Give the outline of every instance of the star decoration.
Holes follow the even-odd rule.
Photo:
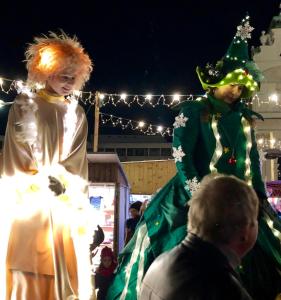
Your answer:
[[[193,179],[186,180],[186,188],[190,190],[191,194],[192,194],[198,190],[200,186],[200,183],[196,177],[191,178]]]
[[[183,151],[181,146],[177,147],[173,147],[173,152],[172,156],[175,158],[175,162],[182,162],[182,157],[186,156],[185,155],[185,153]]]
[[[251,33],[254,29],[254,28],[250,26],[249,21],[248,21],[243,24],[244,25],[239,25],[237,28],[237,30],[236,37],[240,37],[242,40],[246,40],[251,38]]]
[[[183,113],[182,113],[176,117],[175,120],[174,125],[173,123],[174,128],[186,127],[185,126],[185,125],[188,119],[189,118],[185,117]]]
[[[224,153],[227,153],[231,150],[227,147],[224,147],[223,150]]]

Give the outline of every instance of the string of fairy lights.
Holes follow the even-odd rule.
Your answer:
[[[161,125],[156,125],[148,124],[143,121],[137,121],[129,119],[118,117],[110,114],[100,113],[101,123],[104,124],[109,123],[114,127],[119,127],[123,129],[124,130],[129,128],[130,129],[134,131],[138,130],[140,132],[147,135],[152,135],[159,134],[163,136],[167,135],[168,136],[172,136],[172,129],[168,127],[165,127]]]
[[[192,101],[205,96],[201,95],[188,94],[184,95],[179,93],[165,95],[163,94],[138,94],[140,95],[122,93],[118,94],[114,93],[108,93],[85,91],[74,91],[73,96],[80,102],[86,105],[95,105],[96,101],[99,101],[99,106],[102,108],[108,105],[114,106],[115,107],[124,105],[128,107],[137,106],[142,107],[146,106],[154,108],[158,106],[163,106],[169,108],[177,105],[185,101]],[[154,135],[159,134],[163,136],[172,136],[173,132],[172,128],[161,125],[152,124],[143,120],[134,120],[100,112],[100,120],[101,124],[105,125],[107,124],[113,127],[118,127],[124,130],[128,129],[140,132],[147,135]],[[30,93],[31,91],[24,81],[20,80],[14,80],[0,76],[0,91],[7,95],[12,92],[21,93]],[[272,104],[281,107],[281,94],[274,93],[266,97],[259,98],[257,94],[253,97],[252,101],[258,104],[258,106],[265,104]],[[265,151],[266,149],[275,148],[281,149],[281,141],[271,138],[262,137],[258,139],[258,145],[261,150]],[[0,107],[3,106],[10,105],[14,102],[3,101],[0,97]],[[34,86],[34,90],[40,89],[43,87],[38,84]]]

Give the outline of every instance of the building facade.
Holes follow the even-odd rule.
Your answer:
[[[281,161],[280,157],[281,155],[281,101],[281,12],[278,16],[274,16],[269,27],[268,31],[262,31],[260,38],[261,45],[256,48],[252,48],[253,59],[261,70],[264,76],[264,80],[262,81],[260,91],[253,100],[253,110],[254,110],[262,114],[265,120],[263,121],[257,121],[257,141],[267,158],[272,158],[264,160],[262,170],[265,181],[268,181],[280,179],[279,164]]]

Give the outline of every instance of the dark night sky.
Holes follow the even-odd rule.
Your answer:
[[[161,1],[101,1],[88,0],[91,4],[78,0],[75,7],[71,1],[46,1],[28,2],[24,1],[18,2],[4,0],[1,4],[0,21],[0,76],[15,79],[19,78],[24,79],[26,75],[23,54],[27,43],[32,42],[33,36],[50,31],[56,31],[61,27],[67,34],[76,34],[83,45],[94,61],[95,69],[85,90],[100,90],[110,93],[119,93],[124,91],[130,94],[171,94],[175,92],[188,93],[198,93],[202,92],[195,73],[195,66],[218,60],[224,54],[235,33],[237,25],[247,12],[251,15],[251,25],[256,28],[253,34],[252,44],[258,47],[261,30],[267,30],[273,15],[279,14],[279,0],[261,0],[211,1],[189,0],[181,1],[177,0],[169,1],[165,4]],[[172,115],[169,111],[160,108],[154,111],[150,108],[141,110],[133,108],[118,110],[114,113],[129,118],[138,118],[147,117],[147,113],[151,112],[150,122],[156,124],[160,123],[170,125]],[[5,110],[0,113],[1,123],[5,123]],[[105,112],[110,108],[103,108]]]

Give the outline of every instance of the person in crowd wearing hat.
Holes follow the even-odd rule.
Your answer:
[[[131,216],[132,217],[126,220],[125,229],[125,245],[129,242],[133,235],[135,231],[137,225],[140,219],[140,218],[142,203],[141,201],[136,201],[130,205],[129,210]]]
[[[110,247],[105,246],[101,251],[101,259],[100,264],[95,273],[95,281],[96,289],[98,289],[97,298],[97,300],[105,300],[106,298],[106,294],[109,286],[112,281],[114,274],[113,273],[117,265],[115,257],[113,252]]]
[[[57,33],[50,32],[49,34],[36,37],[26,50],[26,65],[28,72],[27,84],[22,84],[19,93],[10,109],[3,150],[2,191],[6,188],[9,205],[2,219],[9,219],[9,226],[1,228],[1,253],[6,252],[6,262],[1,262],[0,275],[1,286],[0,299],[29,299],[95,299],[95,293],[92,282],[89,244],[92,237],[92,216],[89,216],[89,204],[87,191],[88,169],[86,148],[87,144],[87,120],[84,111],[73,94],[75,90],[80,90],[89,78],[92,70],[92,61],[76,37],[71,37],[63,32]],[[6,273],[2,271],[6,265]],[[8,232],[2,233],[7,228]]]
[[[249,58],[248,49],[248,40],[251,36],[252,29],[248,16],[242,20],[225,56],[214,65],[208,64],[203,68],[198,67],[196,71],[204,89],[208,93],[203,97],[199,97],[194,101],[187,101],[181,104],[179,115],[175,118],[173,140],[173,155],[176,165],[177,173],[153,198],[144,213],[131,241],[119,256],[116,275],[108,294],[110,300],[117,299],[131,300],[139,297],[142,280],[150,265],[159,255],[179,244],[186,237],[186,217],[190,199],[192,195],[200,186],[201,178],[210,173],[220,173],[234,175],[253,187],[259,197],[260,203],[259,230],[257,242],[255,246],[242,261],[239,271],[247,289],[254,299],[266,300],[273,300],[281,289],[281,251],[280,242],[276,235],[280,234],[280,222],[277,216],[268,205],[264,183],[261,176],[260,163],[253,125],[256,117],[262,120],[262,116],[249,109],[246,102],[259,88],[262,75],[255,63]]]
[[[205,299],[228,300],[248,300],[252,299],[240,282],[235,269],[239,264],[241,259],[253,246],[257,238],[258,226],[258,199],[254,190],[244,181],[232,176],[211,174],[204,177],[201,183],[201,188],[192,195],[188,215],[188,233],[186,238],[172,250],[161,255],[152,263],[145,276],[141,287],[140,300],[190,300],[194,299],[201,300]]]

